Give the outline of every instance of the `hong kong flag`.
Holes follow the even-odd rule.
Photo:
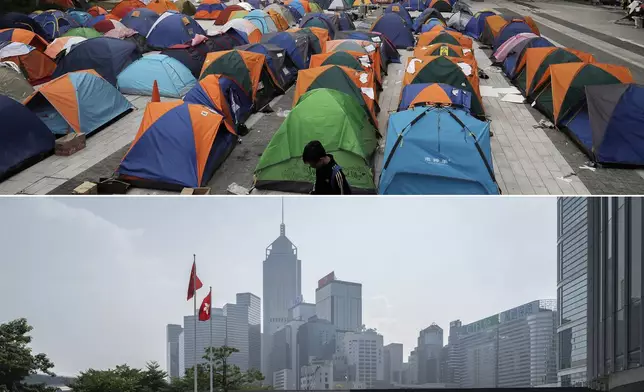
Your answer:
[[[203,285],[196,273],[196,262],[193,262],[192,270],[191,271],[190,278],[187,295],[187,300],[188,300],[192,299],[198,289],[200,289]]]
[[[204,299],[200,307],[199,312],[199,320],[202,321],[206,321],[210,319],[211,315],[211,290],[209,293]]]

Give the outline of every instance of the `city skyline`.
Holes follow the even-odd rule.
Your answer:
[[[165,325],[183,321],[183,316],[192,314],[192,304],[184,300],[192,253],[197,253],[198,272],[205,286],[213,285],[213,306],[218,307],[233,301],[236,292],[250,292],[261,297],[262,262],[266,247],[279,236],[280,198],[191,200],[145,199],[106,202],[102,199],[66,199],[10,200],[0,207],[12,231],[29,230],[41,243],[39,249],[11,241],[2,246],[10,252],[7,260],[22,260],[0,278],[2,297],[20,288],[23,276],[47,293],[43,299],[35,292],[12,298],[2,322],[25,316],[34,327],[34,351],[48,351],[60,374],[71,374],[90,367],[105,368],[126,362],[139,367],[147,360],[157,360],[163,367],[165,355]],[[383,334],[385,343],[403,343],[404,359],[414,347],[419,331],[435,322],[447,331],[450,321],[460,319],[465,324],[537,298],[555,298],[556,279],[556,200],[529,198],[507,200],[434,198],[429,200],[399,199],[312,200],[285,198],[287,235],[298,248],[298,258],[302,260],[302,289],[305,302],[314,303],[317,280],[333,270],[339,279],[363,284],[363,323]],[[400,268],[401,283],[389,280],[397,275],[388,265]],[[110,350],[114,339],[122,341],[122,350]],[[55,262],[44,266],[35,263],[46,257]],[[231,260],[223,265],[209,262],[212,258]],[[327,210],[333,211],[339,217],[330,222]],[[69,341],[85,342],[70,350]],[[116,333],[126,325],[129,335]],[[71,305],[62,310],[55,301]],[[207,294],[203,289],[199,291],[199,301]],[[136,350],[130,347],[134,340],[139,345]],[[366,226],[376,232],[363,232]],[[136,325],[125,324],[133,318]]]

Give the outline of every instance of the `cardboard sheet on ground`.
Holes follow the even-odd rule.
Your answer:
[[[496,88],[496,91],[500,94],[521,94],[520,89],[519,91],[516,87],[512,86],[513,87],[501,88]]]
[[[516,94],[506,94],[502,99],[502,101],[506,102],[517,103],[524,103],[525,99],[522,95]]]
[[[480,92],[482,97],[489,97],[498,98],[498,89],[495,88],[491,86],[480,86]]]

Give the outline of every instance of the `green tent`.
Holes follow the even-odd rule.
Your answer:
[[[92,28],[84,28],[80,27],[82,28],[75,28],[68,30],[64,35],[63,33],[63,37],[70,37],[74,36],[88,38],[86,39],[100,37],[103,35],[101,33]]]
[[[342,51],[343,52],[334,52],[325,59],[321,64],[322,66],[329,65],[336,65],[345,66],[354,69],[358,71],[365,71],[359,60],[352,55],[346,52]]]
[[[315,180],[315,171],[302,162],[302,152],[306,144],[313,140],[319,140],[342,168],[354,193],[376,193],[370,162],[377,145],[378,132],[370,122],[368,116],[355,99],[344,93],[330,89],[315,89],[303,95],[271,140],[261,158],[255,171],[255,188],[288,192],[306,193],[310,191]]]

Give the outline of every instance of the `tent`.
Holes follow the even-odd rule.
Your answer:
[[[519,42],[516,46],[513,47],[503,63],[503,71],[511,80],[515,78],[518,73],[522,70],[525,65],[525,53],[529,48],[546,47],[552,47],[556,46],[543,37],[537,37],[535,38],[530,38],[524,41]]]
[[[258,27],[263,34],[279,31],[273,20],[267,13],[262,10],[253,10],[246,15],[243,19],[250,21]]]
[[[62,37],[74,37],[93,38],[100,37],[103,35],[93,28],[74,28],[67,31]],[[106,19],[105,23],[110,23],[112,22]]]
[[[473,15],[467,12],[463,11],[459,11],[454,13],[447,21],[447,26],[456,30],[460,32],[464,32],[468,24],[474,19]]]
[[[106,19],[97,23],[92,28],[103,35],[113,30],[129,30],[133,31],[133,34],[138,34],[138,32],[132,29],[130,29],[117,20]],[[87,29],[89,34],[96,36],[95,34],[91,32],[91,29]]]
[[[215,20],[215,25],[224,25],[228,22],[235,19],[242,18],[247,15],[250,11],[247,11],[242,7],[236,4],[234,5],[227,6],[224,10],[219,13]]]
[[[364,53],[348,51],[337,51],[339,52],[334,52],[319,54],[311,56],[310,68],[319,67],[329,65],[338,65],[353,69],[357,71],[374,72],[370,59]]]
[[[179,101],[153,102],[146,107],[140,127],[135,138],[117,170],[120,178],[136,186],[149,187],[179,191],[184,187],[198,187],[205,186],[236,145],[238,137],[226,128],[223,116],[207,106]]]
[[[410,58],[407,65],[403,78],[403,87],[410,84],[421,83],[442,83],[454,86],[459,86],[464,90],[472,93],[473,97],[471,104],[471,111],[474,116],[484,116],[484,111],[479,89],[478,68],[475,60],[470,58],[458,58],[442,56],[434,57]]]
[[[433,8],[440,12],[443,12],[448,13],[452,12],[452,3],[448,0],[430,0],[428,6],[428,7]]]
[[[599,63],[577,63],[550,64],[550,79],[544,82],[544,86],[535,98],[535,107],[547,116],[554,124],[558,125],[582,106],[584,99],[585,86],[629,83],[633,83],[633,78],[628,68],[616,65]]]
[[[378,82],[382,83],[382,72],[387,68],[383,63],[380,49],[371,42],[373,41],[367,41],[348,39],[343,40],[335,40],[327,42],[327,52],[335,52],[346,51],[362,53],[368,56],[373,66],[374,72]]]
[[[549,66],[553,64],[571,63],[582,62],[591,63],[595,61],[594,57],[588,53],[567,48],[559,48],[555,47],[547,48],[531,48],[527,50],[525,55],[526,65],[513,81],[526,96],[531,98],[550,77],[550,71]]]
[[[259,0],[248,0],[247,3],[251,5],[253,8],[254,9],[261,9],[262,7],[261,1]]]
[[[444,18],[440,12],[433,8],[427,8],[422,11],[422,13],[415,18],[412,25],[412,29],[416,30],[420,29],[421,25],[425,24],[429,19],[434,18],[441,20],[442,22],[446,22]]]
[[[352,8],[352,6],[344,1],[345,0],[332,0],[328,6],[326,7],[321,7],[331,11],[333,11],[348,10]]]
[[[428,1],[429,0],[404,0],[401,4],[401,6],[411,11],[423,11],[427,9]]]
[[[311,50],[311,54],[317,54],[322,53],[326,51],[326,45],[330,38],[328,30],[323,28],[311,27],[304,28],[295,27],[286,31],[289,32],[294,33],[297,35],[306,35],[309,39],[309,43]]]
[[[146,8],[146,4],[138,0],[123,0],[115,6],[109,13],[113,15],[119,19],[123,18],[130,12],[135,9]]]
[[[203,105],[208,107],[223,115],[226,126],[231,133],[239,134],[239,129],[252,113],[252,102],[250,97],[245,94],[241,88],[234,80],[222,75],[209,75],[201,80],[188,92],[184,98],[184,102]]]
[[[54,149],[55,139],[53,135],[37,116],[20,103],[4,95],[0,95],[0,121],[4,124],[0,128],[0,180],[8,177],[14,174],[24,167],[37,162]],[[0,67],[0,81],[2,75]]]
[[[126,16],[122,18],[120,22],[127,27],[132,29],[136,31],[143,36],[147,36],[152,27],[159,18],[159,15],[155,12],[151,10],[144,8],[139,8],[129,12]]]
[[[413,20],[406,8],[402,6],[398,3],[393,3],[385,8],[384,13],[394,13],[401,17],[407,26],[407,27],[411,29],[413,25]]]
[[[274,11],[278,13],[286,20],[289,25],[296,25],[298,21],[296,19],[293,13],[289,9],[288,7],[277,3],[273,3],[264,8],[264,12]]]
[[[220,12],[227,8],[225,4],[219,0],[205,0],[200,3],[194,16],[195,19],[211,20],[215,20],[219,16]]]
[[[300,22],[300,27],[304,28],[307,27],[314,27],[321,28],[327,30],[330,39],[334,39],[335,33],[338,31],[339,23],[335,24],[332,18],[333,16],[321,13],[310,13],[305,15]]]
[[[56,59],[62,51],[69,51],[73,45],[77,44],[86,40],[86,38],[80,37],[61,37],[56,39],[49,45],[45,51],[46,55],[53,59]]]
[[[7,96],[17,101],[21,102],[26,98],[33,93],[34,89],[25,78],[16,64],[11,62],[0,62],[0,96]]]
[[[356,100],[346,94],[334,90],[321,88],[310,91],[300,98],[299,103],[290,113],[272,138],[261,157],[255,171],[255,188],[289,192],[306,193],[310,191],[315,177],[314,171],[304,164],[301,155],[305,145],[312,140],[319,140],[343,169],[353,193],[374,193],[375,189],[370,162],[377,146],[378,132]]]
[[[38,35],[32,31],[18,28],[11,28],[9,29],[4,29],[0,30],[0,42],[6,41],[23,43],[33,47],[42,52],[46,50],[48,42]]]
[[[65,18],[65,14],[58,10],[59,14],[52,12],[44,12],[36,16],[34,19],[41,27],[44,32],[43,38],[49,41],[59,37],[72,27],[72,25],[69,20]]]
[[[157,81],[160,96],[172,98],[180,98],[184,95],[196,84],[196,80],[188,68],[176,59],[162,54],[150,54],[143,57],[131,64],[118,75],[117,82],[118,89],[124,94],[151,96],[154,82]]]
[[[136,44],[129,41],[106,37],[100,37],[87,40],[74,45],[73,49],[62,58],[58,63],[53,76],[58,77],[70,72],[89,69],[93,69],[111,84],[116,85],[117,79],[117,75],[131,63],[141,57]]]
[[[179,12],[178,8],[173,1],[169,0],[150,0],[146,7],[147,8],[155,12],[160,15],[168,11],[174,11]]]
[[[290,27],[288,22],[281,14],[276,11],[272,10],[267,10],[269,11],[264,11],[267,13],[274,23],[278,31],[284,31],[288,29]]]
[[[233,50],[228,51],[212,52],[207,55],[200,77],[202,79],[211,74],[220,74],[234,79],[242,88],[246,94],[252,97],[256,109],[262,108],[276,95],[283,92],[279,86],[275,77],[267,66],[266,60],[264,55],[247,51]]]
[[[99,6],[91,6],[87,11],[91,16],[95,17],[101,15],[106,15],[108,12],[103,8]]]
[[[339,91],[349,95],[358,102],[369,116],[371,122],[377,127],[377,113],[379,109],[377,102],[375,83],[374,79],[368,73],[343,66],[333,65],[322,66],[299,71],[293,100],[294,106],[298,104],[301,97],[306,93],[315,89],[331,89]]]
[[[292,62],[297,69],[305,69],[309,67],[310,53],[310,48],[309,37],[305,34],[301,34],[286,32],[280,32],[278,33],[272,33],[263,36],[261,42],[266,43],[273,44],[284,49]]]
[[[8,12],[5,14],[0,16],[0,28],[4,29],[7,28],[19,28],[31,31],[35,33],[46,40],[49,40],[45,31],[35,20],[26,15],[20,13],[14,12]]]
[[[394,45],[387,37],[380,33],[376,32],[354,31],[341,31],[336,34],[336,39],[354,39],[366,41],[370,41],[378,46],[379,46],[383,65],[386,66],[391,63],[400,63],[400,55]]]
[[[191,1],[192,0],[178,0],[174,3],[182,14],[190,16],[194,16],[196,14],[197,10],[195,6]]]
[[[231,29],[233,29],[245,39],[248,44],[257,43],[261,41],[262,37],[262,32],[256,25],[249,21],[244,19],[233,19],[225,24],[221,31],[227,32]]]
[[[415,42],[414,37],[411,31],[407,26],[402,18],[396,14],[392,13],[385,13],[376,20],[371,26],[370,31],[382,33],[385,36],[393,43],[396,48],[402,48],[413,47]]]
[[[206,36],[206,33],[198,23],[190,17],[182,14],[171,12],[163,13],[151,28],[147,35],[147,42],[149,46],[159,48],[167,48],[179,44],[184,44],[191,41],[197,34]]]
[[[383,165],[379,185],[379,193],[386,195],[499,195],[499,190],[494,175],[490,139],[490,123],[473,118],[464,110],[453,108],[418,107],[392,114],[389,118]]]
[[[298,10],[298,9],[293,6],[288,5],[286,7],[290,13],[293,17],[296,23],[299,23],[301,20],[303,16]]]
[[[455,45],[449,44],[433,44],[428,46],[417,46],[414,50],[413,57],[436,56],[463,57],[473,58],[473,54],[472,50]]]
[[[236,4],[248,11],[252,11],[256,8],[254,6],[248,2],[243,2],[243,1]]]
[[[47,56],[42,52],[37,50],[33,47],[22,43],[14,42],[4,42],[0,44],[0,61],[7,61],[15,63],[21,70],[29,82],[33,85],[41,83],[49,79],[57,66],[52,59]]]
[[[354,23],[350,14],[346,12],[336,12],[336,15],[338,19],[339,26],[339,30],[342,31],[351,30],[355,30],[356,28]]]
[[[68,14],[70,18],[74,19],[80,26],[85,26],[86,23],[94,17],[90,14],[86,12],[78,10],[75,10],[71,9],[73,10],[68,10],[67,13]]]
[[[642,123],[644,125],[644,86],[635,84],[590,85],[585,87],[586,103],[582,110],[578,111],[565,128],[577,142],[585,153],[595,162],[605,164],[636,165],[644,165],[644,144]]]
[[[431,32],[448,31],[448,29],[444,23],[437,19],[433,18],[431,19],[430,19],[424,24],[420,27],[420,29],[419,33]]]
[[[47,126],[53,134],[62,135],[72,132],[90,134],[132,108],[130,102],[94,70],[84,70],[66,74],[44,85],[37,91],[25,100],[25,105],[36,114]]]
[[[161,51],[161,54],[171,57],[179,61],[188,68],[194,77],[198,78],[208,53],[216,51],[229,50],[246,43],[239,41],[232,35],[227,32],[211,36],[206,40],[194,46],[188,45],[178,46]]]
[[[466,25],[464,31],[465,34],[473,38],[478,39],[483,31],[485,25],[485,21],[487,17],[497,15],[495,11],[489,10],[483,10],[474,14],[474,15]]]
[[[276,45],[264,43],[257,43],[255,44],[250,44],[237,47],[238,50],[259,53],[265,56],[267,64],[272,73],[275,77],[278,84],[282,90],[286,90],[294,81],[297,76],[298,70],[289,57],[284,49]]]
[[[400,102],[398,108],[398,112],[419,106],[453,106],[462,109],[468,113],[470,112],[472,97],[472,93],[447,84],[439,83],[421,83],[417,84],[411,84],[404,87],[401,93]]]
[[[493,15],[484,18],[484,25],[479,38],[483,44],[496,48],[506,40],[516,34],[524,32],[531,32],[536,35],[540,35],[539,30],[532,18],[528,16],[517,18],[511,18],[500,15]]]
[[[503,63],[507,57],[513,50],[516,46],[521,44],[521,42],[538,37],[538,36],[530,32],[525,33],[520,33],[514,36],[509,39],[498,48],[493,54],[491,58],[495,64]]]
[[[461,46],[465,48],[472,49],[472,39],[458,32],[446,30],[442,31],[433,31],[427,32],[420,34],[417,41],[416,46],[427,46],[433,44],[439,43],[443,43]]]

